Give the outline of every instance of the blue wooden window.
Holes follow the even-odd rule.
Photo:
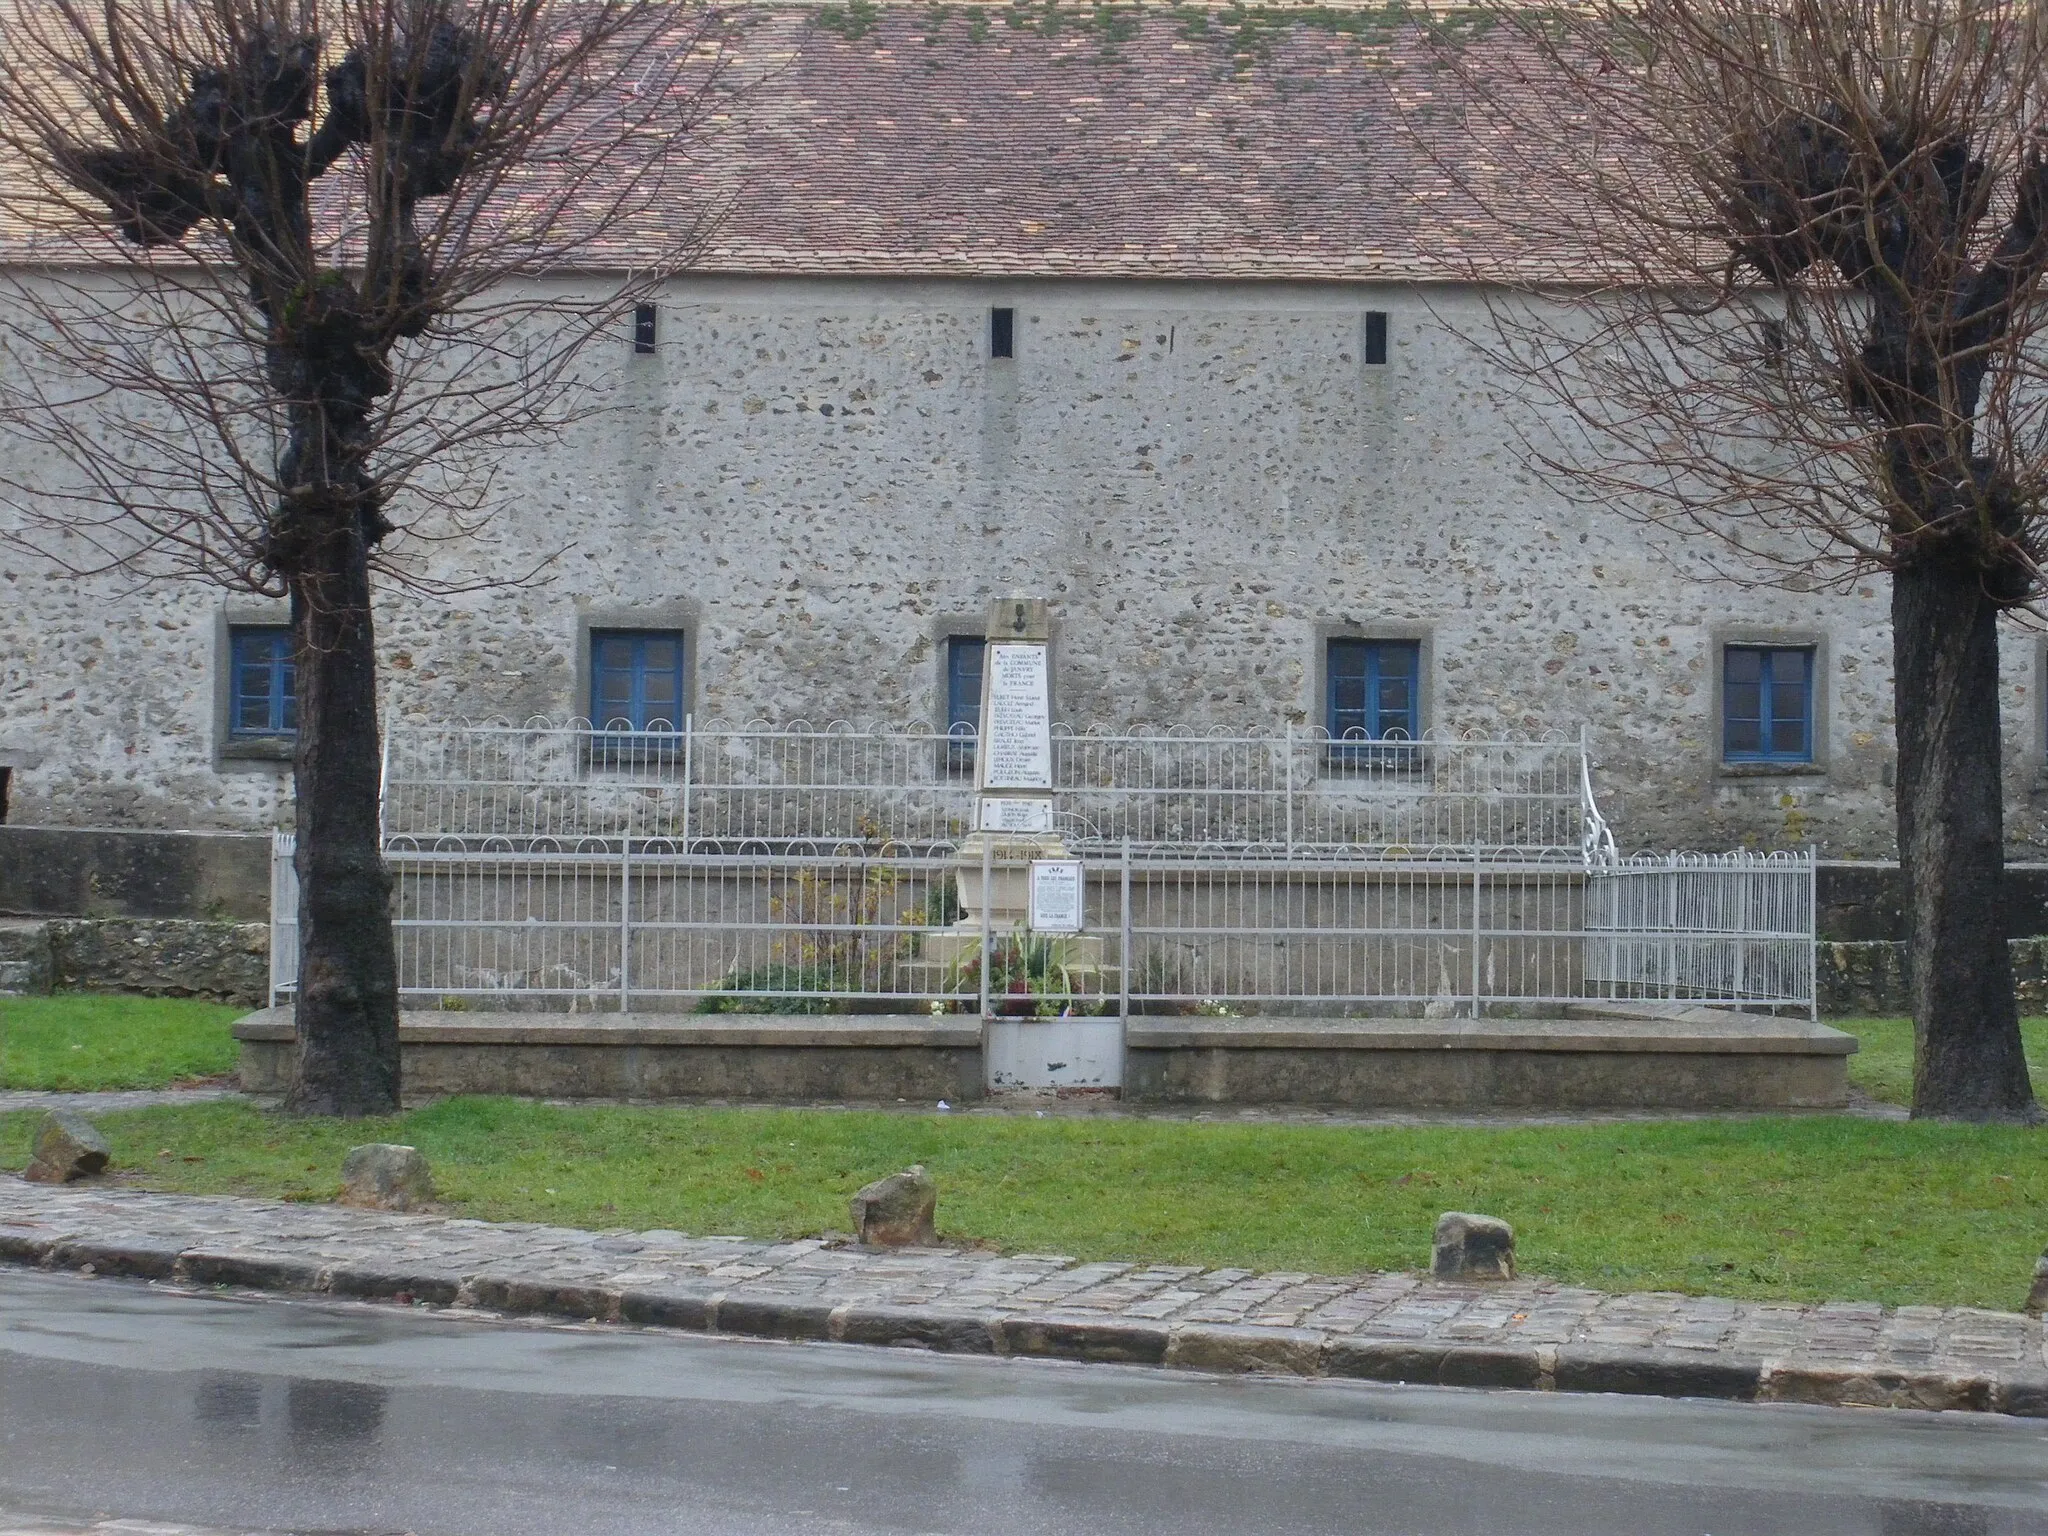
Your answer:
[[[954,636],[946,641],[946,729],[950,740],[947,748],[949,763],[960,767],[971,766],[974,760],[974,738],[978,733],[986,643],[982,637]]]
[[[1724,761],[1807,762],[1813,761],[1812,648],[1804,647],[1729,646],[1724,649],[1722,701]]]
[[[294,735],[296,730],[296,672],[294,644],[289,626],[237,626],[230,630],[231,658],[230,735],[238,737],[270,737]]]
[[[678,631],[593,631],[590,637],[592,720],[595,727],[605,731],[668,732],[680,730],[684,711],[684,636]]]
[[[1333,743],[1414,739],[1419,733],[1419,641],[1334,639],[1328,641],[1326,726]]]

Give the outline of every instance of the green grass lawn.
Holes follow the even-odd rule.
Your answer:
[[[1606,1289],[1669,1289],[1760,1297],[2018,1306],[2048,1231],[2048,1134],[2023,1130],[1814,1117],[1508,1129],[1240,1125],[1161,1120],[674,1108],[563,1108],[500,1099],[458,1099],[380,1122],[299,1121],[230,1101],[102,1116],[123,1175],[148,1188],[328,1199],[347,1146],[377,1138],[411,1142],[428,1154],[450,1209],[477,1218],[773,1237],[846,1228],[846,1196],[866,1180],[922,1160],[941,1182],[940,1229],[951,1240],[1096,1258],[1244,1265],[1328,1272],[1423,1266],[1433,1219],[1446,1208],[1496,1213],[1516,1225],[1524,1269]],[[0,1166],[21,1167],[34,1116],[0,1116]]]
[[[1605,1289],[1653,1288],[1762,1297],[2017,1306],[2048,1233],[2048,1132],[1809,1116],[1536,1128],[1280,1126],[1137,1119],[670,1108],[563,1108],[502,1099],[458,1099],[380,1122],[298,1120],[230,1101],[104,1115],[120,1177],[138,1187],[318,1200],[332,1197],[346,1148],[374,1138],[413,1142],[429,1155],[449,1209],[476,1218],[783,1237],[845,1228],[847,1195],[870,1179],[922,1160],[941,1180],[940,1225],[948,1239],[1086,1257],[1343,1272],[1424,1265],[1434,1216],[1453,1207],[1489,1211],[1516,1224],[1525,1269]],[[0,1001],[0,1087],[147,1087],[232,1066],[231,1009],[187,1002],[74,996]],[[1899,1101],[1910,1085],[1910,1025],[1846,1020],[1866,1046],[1851,1068],[1866,1093]],[[0,1167],[22,1167],[36,1115],[0,1115]],[[2033,1059],[2048,1063],[2048,1021],[2028,1024]]]
[[[0,997],[0,1088],[66,1091],[161,1088],[177,1080],[234,1071],[237,1053],[228,1026],[248,1009],[190,1000],[67,994],[51,997]]]
[[[1911,1103],[1913,1066],[1913,1031],[1910,1019],[1829,1019],[1822,1022],[1858,1036],[1860,1050],[1849,1059],[1848,1067],[1851,1084],[1879,1102],[1903,1105]],[[2037,1096],[2048,1103],[2048,1018],[2022,1020],[2022,1036]]]

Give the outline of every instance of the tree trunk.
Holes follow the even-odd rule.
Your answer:
[[[1999,713],[1998,609],[1983,595],[1981,574],[1968,563],[1935,555],[1898,570],[1893,577],[1898,837],[1908,916],[1908,964],[1915,1030],[1914,1116],[1976,1120],[2030,1120],[2038,1117],[2023,1055],[2008,945],[2003,863],[2002,742]]]
[[[296,1014],[297,1064],[285,1106],[299,1112],[351,1116],[396,1112],[399,1104],[398,1004],[395,949],[390,919],[390,881],[381,857],[378,821],[381,759],[367,550],[357,520],[351,516],[311,547],[307,564],[292,579],[292,610],[297,662],[298,728],[295,767],[300,963]]]

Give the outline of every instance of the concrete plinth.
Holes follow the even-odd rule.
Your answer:
[[[976,831],[961,840],[955,857],[957,894],[963,915],[958,929],[979,933],[984,902],[982,886],[984,847],[989,860],[986,902],[991,930],[998,935],[1016,932],[1027,926],[1030,904],[1030,865],[1033,860],[1066,858],[1069,852],[1063,840],[1052,834],[1014,834]]]
[[[1301,1104],[1365,1109],[1535,1112],[1625,1110],[1722,1111],[1826,1110],[1847,1103],[1846,1061],[1855,1039],[1822,1025],[1711,1009],[1592,1004],[1548,1019],[1455,1020],[1295,1018],[978,1019],[961,1015],[853,1016],[575,1015],[409,1012],[400,1017],[402,1068],[409,1100],[464,1092],[575,1099],[967,1102],[997,1091],[1121,1088],[1125,1101],[1165,1104]],[[289,1008],[254,1013],[237,1024],[244,1088],[261,1094],[284,1091],[296,1046]]]
[[[1111,1090],[1122,1088],[1124,1078],[1124,1021],[1118,1018],[1071,1017],[1046,1019],[997,1018],[987,1023],[987,1068],[989,1092],[999,1094],[1068,1089]]]
[[[400,1019],[401,1072],[408,1101],[468,1092],[555,1098],[644,1099],[683,1102],[702,1099],[962,1102],[983,1096],[982,1030],[978,1019],[955,1016],[816,1016],[621,1014],[575,1016],[469,1012],[407,1011]],[[282,1006],[237,1021],[243,1088],[254,1093],[283,1093],[297,1048],[291,1008]]]
[[[1394,1019],[1133,1019],[1127,1032],[1125,1099],[1178,1104],[1318,1104],[1358,1108],[1487,1111],[1830,1109],[1847,1103],[1846,1058],[1857,1049],[1853,1036],[1813,1023],[1710,1009],[1644,1004],[1566,1008],[1564,1018],[1461,1021]]]

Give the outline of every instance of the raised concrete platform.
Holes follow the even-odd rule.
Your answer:
[[[1858,1048],[1854,1037],[1816,1023],[1714,1009],[1648,1004],[1590,1004],[1567,1008],[1562,1018],[1427,1021],[1410,1019],[1132,1019],[1126,1037],[1125,1098],[1177,1104],[1328,1104],[1359,1108],[1776,1110],[1839,1108],[1847,1103],[1846,1058]]]
[[[974,1099],[984,1095],[981,1022],[958,1016],[819,1016],[513,1013],[406,1011],[400,1021],[401,1072],[407,1099],[471,1092],[554,1098],[932,1101]],[[289,1006],[249,1014],[233,1027],[241,1048],[241,1086],[252,1093],[283,1093],[297,1041]]]
[[[1164,1104],[1292,1104],[1403,1110],[1811,1110],[1839,1108],[1847,1103],[1846,1058],[1857,1049],[1853,1036],[1810,1022],[1673,1004],[1585,1004],[1554,1018],[1433,1021],[1361,1018],[1133,1018],[1127,1022],[1123,1099]],[[967,1102],[986,1096],[986,1046],[980,1021],[961,1016],[591,1015],[418,1011],[400,1017],[402,1065],[408,1099],[465,1093],[604,1099]],[[296,1046],[290,1008],[253,1013],[236,1024],[245,1090],[283,1092]]]

